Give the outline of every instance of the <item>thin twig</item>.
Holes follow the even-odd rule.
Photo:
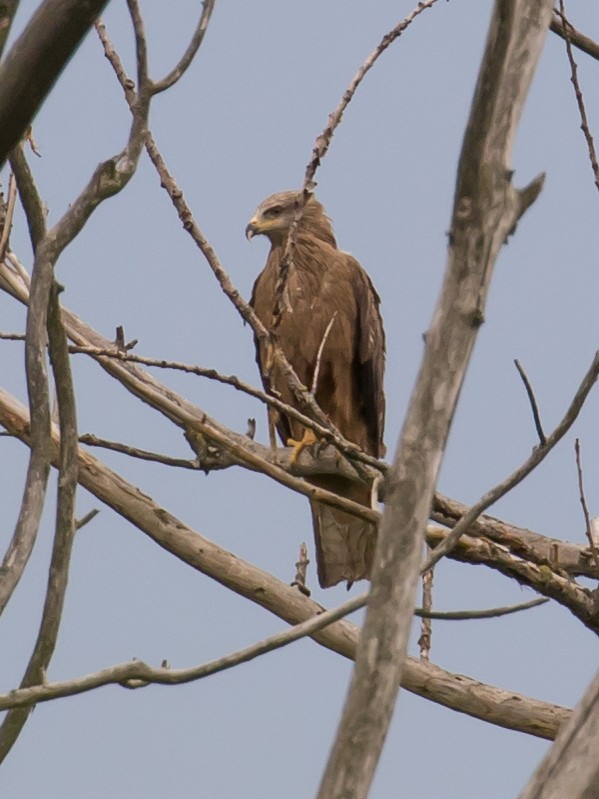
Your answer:
[[[0,262],[4,260],[9,240],[13,218],[17,192],[15,179],[12,173],[9,179],[7,203],[4,210],[0,240]]]
[[[75,520],[75,524],[76,530],[80,530],[89,523],[100,513],[99,509],[95,508],[91,510],[80,519]]]
[[[481,619],[496,618],[530,609],[546,603],[550,601],[548,597],[540,597],[524,603],[481,610],[455,611],[435,611],[418,608],[414,609],[414,615],[424,619],[431,619],[443,621],[479,620]]]
[[[60,683],[40,685],[29,688],[14,690],[0,696],[0,709],[30,707],[37,703],[61,697],[83,693],[108,684],[120,684],[127,688],[131,683],[174,685],[195,681],[250,661],[264,654],[281,648],[305,637],[310,636],[364,606],[367,600],[367,595],[363,594],[347,601],[338,607],[321,613],[288,629],[275,634],[264,640],[231,654],[202,665],[184,669],[172,669],[168,667],[152,667],[138,660],[114,666],[93,674]]]
[[[292,222],[288,234],[279,270],[275,292],[273,326],[275,330],[281,317],[288,277],[293,268],[293,258],[296,244],[298,227],[302,217],[305,204],[316,186],[314,179],[316,172],[329,148],[334,132],[341,122],[344,113],[365,76],[388,47],[399,37],[418,15],[435,4],[436,0],[423,0],[406,17],[384,36],[375,49],[366,59],[344,92],[341,100],[336,108],[329,114],[327,124],[314,143],[310,159],[306,167],[302,188],[298,194]]]
[[[531,384],[519,360],[515,358],[514,363],[519,373],[524,384],[531,407],[536,430],[541,444],[542,445],[546,444],[546,438],[543,430],[537,403]]]
[[[199,468],[198,463],[187,459],[176,458],[140,449],[120,443],[100,438],[91,434],[82,434],[79,438],[79,442],[89,446],[99,447],[125,454],[131,457],[147,461],[160,463],[164,465],[195,470]]]
[[[570,32],[570,25],[565,15],[565,7],[564,0],[559,0],[560,14],[563,23],[564,37],[568,59],[571,71],[571,81],[573,86],[581,120],[581,128],[587,144],[589,158],[594,176],[594,183],[599,191],[599,165],[593,139],[588,122],[584,100],[578,79],[578,68],[573,55],[572,46],[572,40]]]
[[[308,549],[306,544],[303,541],[300,546],[299,558],[295,565],[296,567],[296,573],[291,585],[297,587],[305,596],[310,596],[310,591],[306,584],[307,570],[310,561],[308,557]]]
[[[195,375],[218,382],[225,385],[229,385],[241,392],[253,397],[298,421],[303,425],[314,430],[322,440],[335,444],[342,452],[350,457],[358,457],[362,460],[361,456],[357,455],[358,447],[350,443],[348,447],[343,440],[334,436],[328,428],[324,427],[296,409],[277,398],[243,381],[235,375],[224,375],[212,368],[161,359],[150,358],[133,353],[112,348],[104,348],[70,345],[69,352],[86,354],[95,358],[101,356],[163,369],[169,369]],[[381,469],[380,463],[377,459],[364,453],[363,463]],[[15,334],[5,334],[12,340],[19,340]]]
[[[599,554],[592,534],[591,519],[588,508],[585,495],[580,450],[580,442],[577,437],[575,440],[575,450],[577,471],[579,491],[579,497],[582,508],[585,521],[585,532],[589,542],[590,550],[595,565],[599,571]]]
[[[599,61],[599,44],[575,29],[562,13],[554,8],[554,15],[550,27],[551,31],[555,33],[565,40],[568,35],[572,44],[582,51]]]
[[[199,666],[183,669],[160,668],[152,667],[139,660],[133,660],[81,677],[57,683],[50,683],[12,691],[0,696],[0,712],[11,708],[28,706],[63,697],[81,694],[109,684],[131,685],[131,683],[173,685],[196,681],[247,662],[269,652],[274,651],[312,634],[364,606],[367,595],[361,595],[333,609],[322,613],[289,629],[275,634],[262,641],[231,654]],[[490,618],[524,610],[549,601],[543,597],[526,603],[510,607],[479,611],[433,613],[430,617],[442,620],[456,620]]]
[[[199,20],[187,49],[174,68],[162,79],[158,81],[154,81],[151,86],[152,93],[155,94],[165,91],[175,84],[183,75],[191,64],[197,52],[203,41],[215,4],[215,0],[203,0],[202,5],[202,11]]]
[[[422,619],[420,636],[418,641],[418,645],[420,649],[420,659],[428,662],[430,659],[430,653],[432,634],[432,611],[433,601],[432,594],[434,570],[430,569],[423,574],[422,579],[422,601],[423,605],[421,614],[414,611],[415,615],[419,615]],[[427,551],[430,551],[427,545]]]
[[[320,369],[322,354],[327,340],[334,322],[337,316],[337,311],[335,311],[332,316],[326,328],[318,349],[310,393],[314,396],[316,395],[318,384]]]
[[[45,259],[35,257],[32,279],[27,278],[29,288],[25,342],[25,359],[27,386],[31,423],[31,448],[21,507],[13,535],[0,567],[0,614],[3,612],[21,578],[35,543],[44,502],[50,465],[50,430],[51,420],[48,378],[45,359],[46,345],[46,331],[48,300],[52,281],[52,269]],[[30,171],[20,171],[18,162],[14,168],[17,185],[30,230],[32,226],[31,220],[40,216],[41,200]],[[35,232],[32,240],[34,251],[45,232],[43,222],[41,228],[34,225]],[[11,274],[18,274],[24,285],[25,280],[16,265],[12,264]]]

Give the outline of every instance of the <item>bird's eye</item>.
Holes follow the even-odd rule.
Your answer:
[[[273,219],[281,215],[283,208],[280,206],[275,206],[268,209],[264,212],[264,217]]]

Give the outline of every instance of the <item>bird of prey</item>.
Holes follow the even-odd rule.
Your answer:
[[[286,298],[274,332],[277,342],[302,384],[313,393],[317,403],[342,435],[376,458],[384,455],[383,434],[385,403],[383,389],[385,342],[379,307],[380,300],[368,276],[354,257],[338,249],[331,223],[321,204],[311,193],[305,204],[297,229],[292,268],[287,275]],[[370,576],[377,532],[373,524],[334,507],[311,501],[319,583],[324,588],[345,580],[350,583]],[[251,304],[257,316],[268,330],[272,330],[275,316],[276,288],[285,246],[299,198],[298,192],[289,191],[271,195],[260,204],[246,229],[246,237],[264,235],[270,240],[271,248],[265,267],[254,284]],[[297,403],[285,377],[274,363],[268,348],[256,340],[257,361],[265,390],[295,408]],[[308,478],[311,483],[371,508],[372,486],[340,476],[322,474]],[[302,445],[311,440],[299,422],[281,413],[275,413],[275,425],[284,444]]]

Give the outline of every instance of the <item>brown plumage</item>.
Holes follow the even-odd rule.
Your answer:
[[[319,350],[322,346],[315,396],[317,403],[343,435],[370,454],[380,458],[385,452],[382,444],[385,405],[383,389],[384,353],[384,334],[379,309],[379,298],[368,276],[354,257],[338,249],[332,227],[322,205],[311,195],[305,205],[298,229],[291,270],[287,282],[288,305],[284,306],[276,331],[277,341],[302,383],[311,390]],[[320,586],[327,587],[344,580],[350,582],[369,577],[377,532],[372,524],[323,503],[311,502]],[[297,192],[290,191],[272,195],[260,204],[246,229],[247,238],[261,234],[269,237],[271,248],[266,265],[254,284],[251,303],[257,315],[267,329],[272,329],[275,303],[275,289],[287,236],[295,212]],[[371,507],[371,486],[336,476],[324,475],[310,478],[311,483]],[[283,375],[271,363],[264,348],[257,343],[257,360],[265,389],[294,407],[296,403]],[[289,439],[302,440],[305,431],[302,425],[285,415],[277,414],[274,421],[284,445]]]

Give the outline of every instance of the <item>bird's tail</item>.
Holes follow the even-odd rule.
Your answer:
[[[316,547],[318,576],[321,587],[330,587],[344,580],[348,580],[348,585],[356,581],[370,577],[376,542],[376,525],[329,505],[311,501],[311,506]],[[371,489],[367,485],[335,476],[320,476],[309,480],[316,485],[369,507],[371,506]]]

